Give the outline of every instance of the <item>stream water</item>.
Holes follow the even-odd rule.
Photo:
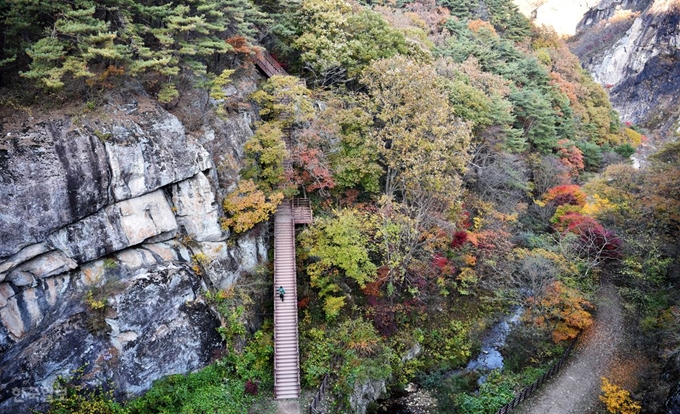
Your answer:
[[[503,368],[503,359],[500,350],[505,344],[508,335],[513,326],[519,322],[524,311],[523,307],[518,306],[511,309],[511,313],[502,317],[482,338],[480,352],[477,357],[471,360],[465,368],[449,372],[447,377],[473,372],[479,373],[478,385],[483,384],[491,371]],[[418,409],[413,410],[409,407],[408,398],[410,393],[405,391],[397,395],[392,395],[388,398],[377,402],[381,407],[376,413],[403,414],[413,414],[423,412]]]
[[[500,350],[505,344],[508,335],[512,327],[518,323],[524,311],[524,308],[517,306],[512,309],[512,313],[503,317],[500,321],[495,324],[492,328],[482,339],[481,351],[477,357],[469,362],[463,372],[478,371],[481,375],[478,381],[480,385],[485,382],[489,372],[494,370],[503,368],[503,359]]]

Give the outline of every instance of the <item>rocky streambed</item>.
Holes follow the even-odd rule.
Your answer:
[[[518,306],[512,308],[510,313],[504,316],[492,326],[482,338],[480,352],[475,358],[471,359],[465,368],[448,372],[444,377],[460,376],[472,373],[479,373],[478,385],[482,385],[491,371],[503,369],[503,357],[500,350],[505,344],[511,330],[520,320],[525,308]],[[402,392],[391,394],[388,398],[376,402],[376,407],[369,413],[376,414],[384,413],[395,414],[424,414],[433,413],[437,406],[436,398],[426,389],[415,384],[409,383]]]

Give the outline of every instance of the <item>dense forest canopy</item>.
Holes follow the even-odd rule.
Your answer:
[[[137,79],[161,104],[176,101],[188,83],[212,95],[218,116],[229,116],[221,89],[235,78],[253,75],[253,59],[261,47],[271,50],[291,75],[265,79],[251,98],[261,114],[255,134],[245,146],[245,158],[238,187],[224,199],[224,226],[239,234],[268,219],[284,197],[302,193],[311,197],[317,219],[298,236],[301,352],[304,387],[315,387],[329,371],[337,375],[334,392],[342,412],[355,385],[366,380],[387,380],[395,390],[414,380],[437,395],[440,412],[493,413],[520,387],[543,372],[568,340],[592,324],[594,294],[603,279],[616,283],[629,312],[631,332],[647,334],[658,349],[670,350],[678,347],[677,300],[670,293],[678,272],[677,247],[680,214],[678,145],[671,144],[652,157],[650,169],[633,170],[628,158],[645,137],[635,125],[622,125],[603,91],[551,29],[533,27],[509,0],[408,0],[384,1],[318,0],[281,1],[215,0],[168,1],[120,0],[63,2],[18,0],[1,4],[0,80],[10,100],[41,96],[88,96],[119,81]],[[494,317],[516,304],[526,308],[522,322],[508,342],[506,371],[491,376],[477,392],[476,377],[455,378],[445,374],[466,364],[479,346],[480,335]],[[272,361],[258,335],[247,350],[234,349],[228,367],[214,368],[214,376],[233,375],[271,387],[265,366]],[[227,314],[240,304],[237,295],[217,295]],[[240,312],[223,333],[226,340],[251,335],[231,328],[239,321]],[[36,83],[23,98],[11,90],[30,81]],[[417,343],[423,353],[412,359],[403,358]],[[258,365],[253,378],[241,364]]]

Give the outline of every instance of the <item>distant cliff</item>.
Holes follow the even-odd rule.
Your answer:
[[[566,2],[555,0],[515,0],[522,11],[533,18],[535,23],[553,26],[562,35],[575,35],[569,40],[570,48],[580,58],[582,65],[592,73],[596,80],[609,91],[611,101],[620,114],[623,120],[644,126],[655,132],[661,140],[670,139],[677,129],[680,110],[676,102],[677,91],[680,84],[680,70],[678,48],[680,41],[680,0],[586,0],[575,2]]]

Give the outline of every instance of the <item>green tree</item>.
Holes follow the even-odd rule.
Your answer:
[[[558,139],[555,124],[555,115],[550,103],[545,97],[544,93],[536,89],[525,88],[520,90],[516,90],[511,93],[509,99],[514,104],[514,113],[516,117],[515,127],[523,132],[529,143],[540,152],[547,153],[551,151],[557,144]]]
[[[245,165],[241,172],[241,176],[245,179],[251,179],[255,181],[260,189],[269,195],[284,179],[284,160],[287,155],[286,146],[283,140],[283,134],[277,123],[273,122],[265,122],[259,126],[254,135],[245,143]]]
[[[450,10],[452,15],[464,20],[471,19],[479,5],[477,0],[440,0],[437,2],[446,7]]]
[[[361,187],[364,191],[376,193],[380,190],[379,183],[383,171],[378,162],[378,148],[375,141],[371,138],[373,122],[371,115],[361,105],[353,95],[329,100],[329,106],[319,118],[325,120],[334,131],[334,135],[339,138],[338,147],[331,150],[329,156],[332,166],[334,179],[340,189]]]
[[[398,53],[426,56],[420,47],[409,43],[403,33],[393,27],[379,14],[373,11],[354,6],[350,3],[343,0],[303,0],[296,17],[297,21],[297,34],[292,43],[294,48],[299,51],[301,60],[305,70],[309,72],[317,84],[325,85],[356,78],[371,61],[392,56]]]
[[[274,75],[262,84],[259,90],[253,93],[251,97],[260,107],[260,114],[266,121],[275,121],[280,123],[282,128],[287,128],[310,120],[314,114],[313,102],[311,98],[311,92],[307,87],[302,84],[298,78],[291,76]]]
[[[398,193],[408,198],[408,192],[418,193],[422,191],[443,194],[453,199],[460,190],[461,176],[468,160],[468,149],[471,135],[469,125],[453,117],[448,98],[440,87],[442,83],[432,66],[422,66],[402,55],[373,62],[362,75],[362,83],[366,85],[376,126],[374,136],[377,141],[380,160],[385,167],[385,194],[391,197]]]
[[[51,89],[58,89],[71,79],[89,77],[111,65],[123,67],[126,73],[135,76],[147,73],[161,75],[160,101],[167,101],[177,96],[174,79],[182,70],[205,76],[208,67],[214,64],[213,56],[228,52],[233,48],[223,40],[226,34],[236,32],[246,36],[255,35],[255,25],[266,21],[265,17],[249,0],[194,0],[180,4],[167,0],[120,0],[57,2],[19,0],[0,4],[0,25],[6,29],[1,62],[18,61],[21,68],[26,61],[29,70],[23,71],[21,76],[37,80],[41,86]]]
[[[363,288],[365,284],[374,280],[376,272],[376,267],[369,259],[369,240],[367,232],[367,220],[357,212],[350,210],[343,210],[335,213],[335,218],[320,218],[303,232],[300,237],[301,246],[306,252],[307,257],[314,260],[306,268],[311,280],[312,287],[319,289],[319,297],[324,299],[324,307],[327,318],[331,319],[336,317],[346,300],[340,285],[351,280]]]

